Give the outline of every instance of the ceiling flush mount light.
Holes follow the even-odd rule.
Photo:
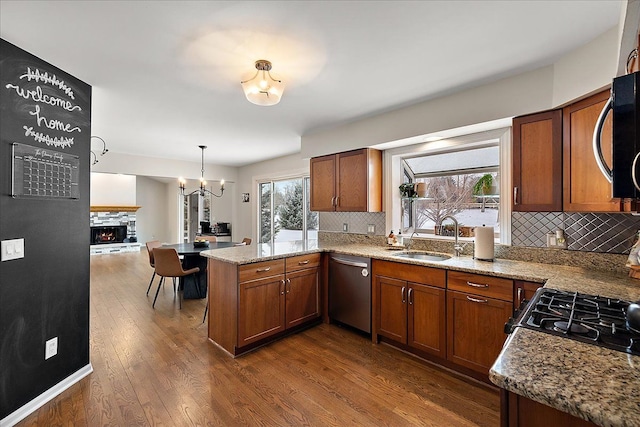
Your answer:
[[[241,82],[247,100],[254,104],[262,106],[270,106],[279,103],[284,89],[284,85],[281,80],[275,79],[270,72],[272,65],[270,61],[266,60],[258,60],[255,62],[256,74],[251,78]]]
[[[224,180],[220,180],[220,193],[219,195],[212,192],[205,187],[207,183],[204,178],[204,151],[207,147],[203,145],[198,146],[202,150],[201,170],[200,185],[199,189],[197,189],[187,194],[189,195],[193,194],[197,192],[203,197],[207,194],[217,197],[222,197],[224,190]],[[179,180],[179,185],[180,191],[183,196],[185,195],[186,181],[184,178],[180,177]]]

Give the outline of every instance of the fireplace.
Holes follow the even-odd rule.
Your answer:
[[[114,226],[91,226],[91,245],[102,244],[119,243],[123,243],[127,235],[127,225],[116,225]]]

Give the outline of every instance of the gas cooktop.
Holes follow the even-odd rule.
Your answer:
[[[514,324],[511,320],[504,329],[509,333],[519,326],[552,334],[640,356],[640,332],[629,328],[626,321],[626,311],[630,302],[612,298],[540,288]]]

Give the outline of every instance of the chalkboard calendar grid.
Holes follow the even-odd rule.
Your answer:
[[[18,143],[12,143],[13,158],[12,197],[21,197],[79,199],[79,194],[78,180],[79,176],[79,160],[77,156]]]

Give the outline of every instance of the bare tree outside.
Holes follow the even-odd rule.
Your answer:
[[[441,224],[444,217],[451,215],[459,219],[460,225],[464,225],[460,219],[459,215],[468,217],[473,212],[480,212],[481,203],[473,193],[473,186],[484,173],[475,173],[471,174],[465,174],[424,178],[417,178],[415,182],[424,182],[427,186],[426,199],[419,199],[415,201],[415,221],[416,229],[430,229]],[[489,206],[497,211],[497,204]],[[481,224],[465,224],[474,226]]]
[[[473,186],[480,175],[474,175],[467,174],[461,175],[418,179],[417,182],[423,182],[427,184],[427,196],[430,200],[419,203],[416,210],[418,228],[422,228],[423,223],[431,221],[436,224],[440,224],[443,218],[448,215],[456,215],[468,206],[472,201],[472,192]]]

